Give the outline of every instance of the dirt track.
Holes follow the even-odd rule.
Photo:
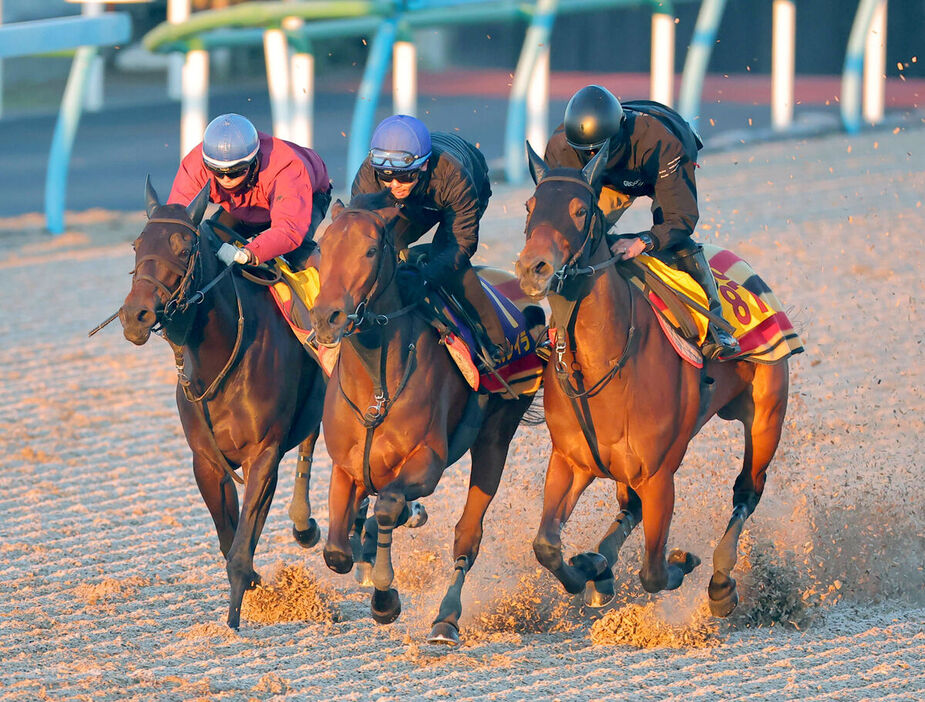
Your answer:
[[[395,624],[380,628],[368,617],[367,596],[349,577],[328,573],[317,548],[305,552],[292,542],[286,513],[295,457],[288,456],[256,561],[266,583],[278,587],[247,598],[243,627],[234,633],[224,626],[228,585],[211,522],[196,489],[173,401],[173,356],[159,339],[137,349],[122,338],[117,322],[89,341],[86,332],[116,309],[129,288],[130,246],[144,218],[96,212],[69,215],[70,232],[52,241],[39,232],[39,217],[0,222],[0,699],[533,699],[925,699],[925,448],[923,261],[925,128],[759,145],[702,157],[700,239],[726,245],[751,263],[785,303],[808,349],[792,363],[791,405],[764,499],[747,527],[737,573],[743,603],[731,619],[717,623],[702,617],[712,549],[728,518],[731,485],[741,456],[740,429],[715,420],[696,438],[679,474],[671,544],[697,552],[706,562],[674,593],[649,598],[637,581],[641,535],[632,536],[617,567],[619,603],[596,625],[535,562],[531,552],[549,443],[544,428],[522,429],[512,450],[505,481],[487,519],[482,555],[468,582],[460,650],[433,649],[422,643],[449,572],[452,527],[462,503],[468,464],[452,468],[426,504],[432,519],[424,529],[396,533],[396,565],[405,611]],[[522,240],[524,190],[500,186],[484,222],[482,260],[509,269]],[[600,482],[589,490],[563,536],[572,551],[593,544],[613,516],[610,487]],[[312,492],[314,512],[325,527],[328,457],[319,445]],[[644,227],[646,211],[631,214]]]

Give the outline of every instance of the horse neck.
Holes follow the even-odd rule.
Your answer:
[[[188,362],[188,374],[191,379],[197,379],[207,384],[220,373],[234,352],[239,333],[239,321],[238,296],[244,320],[255,319],[261,313],[250,309],[253,305],[248,285],[240,280],[232,281],[233,271],[206,293],[202,302],[198,304],[183,351],[184,357]],[[189,294],[194,294],[223,272],[223,266],[203,239],[200,253],[201,263],[201,274]],[[240,333],[244,334],[247,330],[242,328]]]

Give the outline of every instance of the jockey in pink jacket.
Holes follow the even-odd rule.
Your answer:
[[[210,200],[225,210],[219,221],[232,227],[250,241],[241,249],[225,243],[216,254],[225,263],[257,264],[284,254],[296,271],[302,267],[314,248],[313,234],[326,214],[331,197],[331,184],[324,162],[315,151],[257,131],[250,121],[240,115],[229,113],[215,118],[206,128],[202,142],[184,157],[174,180],[168,203],[188,205],[206,184],[210,182]]]

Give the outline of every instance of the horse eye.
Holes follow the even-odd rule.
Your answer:
[[[586,215],[587,210],[583,207],[580,207],[576,212],[576,216],[582,217]]]
[[[366,255],[367,258],[372,258],[376,256],[377,252],[377,248],[376,247],[372,247],[367,250]]]

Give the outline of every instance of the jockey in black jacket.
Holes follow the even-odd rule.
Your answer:
[[[710,310],[721,317],[721,306],[716,283],[701,246],[691,239],[699,216],[695,176],[697,152],[702,146],[699,136],[682,117],[665,105],[645,100],[621,103],[605,87],[590,85],[577,91],[567,104],[563,124],[559,126],[547,144],[544,160],[551,167],[564,166],[581,169],[609,140],[609,157],[601,181],[600,206],[610,226],[609,235],[616,235],[616,222],[639,195],[652,199],[653,226],[648,231],[611,240],[613,254],[629,259],[643,253],[658,252],[659,257],[692,276],[707,294]],[[733,336],[711,322],[708,329],[710,339],[704,346],[704,354],[710,358],[739,352],[739,344]]]
[[[479,222],[487,207],[491,192],[487,163],[478,148],[456,135],[429,131],[421,121],[406,115],[394,115],[382,121],[372,135],[370,152],[360,167],[352,184],[351,196],[379,192],[386,188],[399,211],[399,223],[394,227],[395,245],[401,251],[437,225],[422,272],[426,282],[448,289],[466,307],[466,312],[480,328],[475,331],[493,363],[498,364],[508,359],[512,351],[492,305],[469,261],[478,246]]]

